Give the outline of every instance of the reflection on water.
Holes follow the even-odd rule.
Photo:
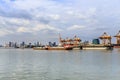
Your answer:
[[[120,57],[120,49],[114,49],[113,51],[99,50],[85,50],[67,51],[40,51],[29,49],[23,49],[25,50],[19,49],[0,49],[0,80],[120,80]]]

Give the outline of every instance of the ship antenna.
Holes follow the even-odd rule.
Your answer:
[[[61,44],[61,36],[59,32],[59,41]]]

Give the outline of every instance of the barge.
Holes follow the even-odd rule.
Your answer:
[[[48,47],[47,50],[72,50],[74,48],[70,47],[65,47],[67,48],[63,47]]]
[[[120,48],[120,44],[113,44],[114,48]]]
[[[33,47],[34,50],[47,50],[47,48],[43,47]]]
[[[70,46],[63,46],[65,47],[61,46],[52,47],[48,46],[47,46],[45,47],[35,47],[32,49],[37,50],[72,50],[74,48]]]
[[[111,45],[86,45],[88,46],[83,46],[83,50],[86,50],[88,49],[91,50],[89,49],[93,50],[91,49],[98,50],[112,50],[113,48],[113,46]]]

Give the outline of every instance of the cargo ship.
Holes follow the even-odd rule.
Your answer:
[[[113,45],[111,44],[111,36],[108,35],[106,32],[103,33],[103,35],[98,38],[98,39],[93,39],[92,43],[89,43],[88,41],[85,41],[85,42],[81,43],[79,45],[78,44],[75,46],[75,45],[73,45],[74,47],[73,47],[73,50],[90,50],[90,49],[97,50],[98,49],[98,50],[112,50],[113,49]],[[100,38],[102,40],[102,43],[100,44],[100,41],[99,41]],[[78,46],[76,47],[76,46]]]
[[[85,45],[87,46],[83,46],[83,50],[86,50],[88,49],[91,50],[89,49],[93,50],[91,49],[98,50],[112,50],[113,48],[113,46],[111,45]]]

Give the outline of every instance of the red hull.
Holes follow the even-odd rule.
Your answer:
[[[62,47],[48,47],[48,50],[72,50],[72,47],[66,47],[68,48]]]
[[[120,46],[114,46],[114,48],[120,48]]]

